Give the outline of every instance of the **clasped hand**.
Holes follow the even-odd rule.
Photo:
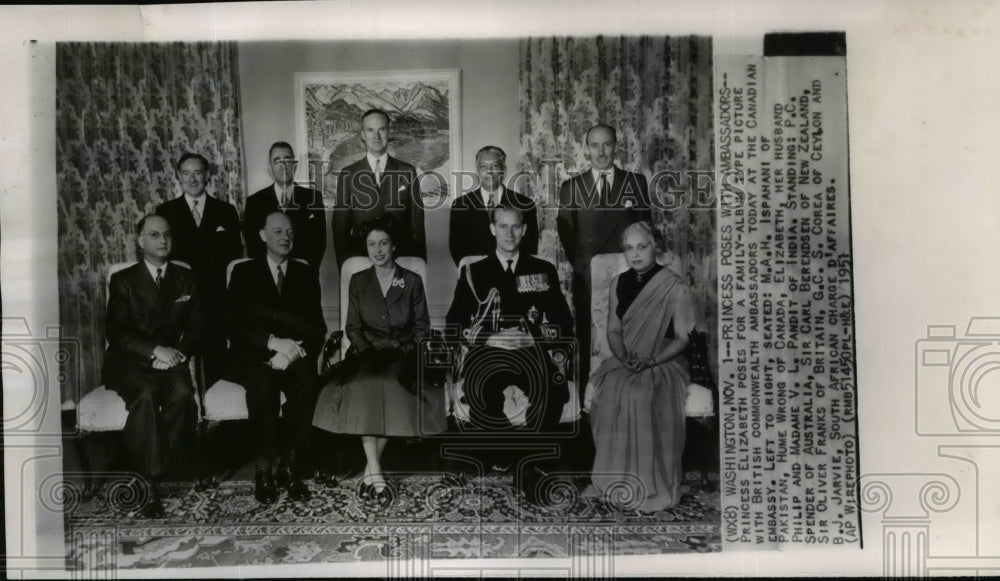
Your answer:
[[[622,363],[626,368],[634,373],[640,372],[655,366],[655,362],[651,359],[642,359],[633,353],[629,353],[622,361]]]
[[[153,351],[154,358],[152,364],[153,368],[159,370],[166,370],[186,361],[186,356],[178,350],[170,347],[162,346],[156,346]]]
[[[280,371],[286,369],[294,361],[306,355],[306,351],[301,345],[301,341],[296,341],[291,339],[274,337],[268,342],[268,347],[275,352],[267,364],[272,368]]]

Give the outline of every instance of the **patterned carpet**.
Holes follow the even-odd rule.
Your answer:
[[[514,491],[511,474],[489,474],[457,484],[433,473],[390,476],[391,502],[386,506],[357,497],[357,477],[332,488],[309,483],[314,497],[306,503],[289,503],[284,491],[275,505],[262,506],[254,499],[252,481],[230,481],[213,490],[197,492],[188,483],[166,483],[161,490],[167,516],[161,519],[139,520],[128,516],[142,501],[111,482],[97,497],[86,501],[67,500],[67,542],[71,566],[85,569],[238,566],[289,563],[312,563],[430,558],[561,557],[595,554],[626,555],[721,551],[719,494],[702,490],[693,472],[685,480],[685,491],[677,508],[646,515],[630,509],[627,488],[617,491],[612,501],[580,497],[579,488],[565,479],[540,482],[548,506],[531,505]]]

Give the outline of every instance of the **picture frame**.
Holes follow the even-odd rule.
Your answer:
[[[305,153],[308,170],[308,180],[321,190],[325,207],[333,207],[336,202],[336,174],[366,154],[361,137],[361,117],[365,111],[375,108],[385,110],[390,116],[389,154],[415,166],[419,177],[425,206],[433,206],[451,198],[456,189],[450,176],[458,175],[461,170],[461,69],[439,69],[435,70],[316,72],[295,73],[296,138],[298,150]]]

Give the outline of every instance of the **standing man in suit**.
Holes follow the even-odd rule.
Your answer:
[[[337,200],[332,221],[333,235],[338,269],[350,257],[368,255],[355,230],[362,223],[385,214],[394,214],[400,226],[400,239],[397,244],[399,255],[427,258],[423,206],[416,170],[412,165],[388,155],[389,130],[390,116],[382,110],[373,109],[363,113],[361,137],[366,149],[366,156],[343,169],[337,178]]]
[[[276,483],[286,488],[292,501],[307,500],[311,495],[303,480],[303,461],[307,451],[318,390],[316,368],[326,329],[322,313],[320,289],[317,272],[311,266],[290,258],[294,243],[294,231],[291,219],[279,210],[268,215],[258,235],[266,247],[266,255],[238,264],[233,270],[226,301],[229,315],[228,329],[233,359],[241,373],[240,382],[245,386],[249,419],[256,437],[255,496],[260,503],[271,504],[277,500],[274,469],[275,459],[281,454]],[[278,432],[280,392],[285,392],[286,402],[283,408],[284,434]]]
[[[563,407],[569,398],[566,369],[558,366],[572,360],[573,354],[564,343],[552,341],[569,337],[574,323],[567,302],[561,291],[556,269],[549,263],[519,250],[526,228],[521,209],[501,206],[493,210],[490,230],[495,238],[494,253],[462,270],[446,320],[449,326],[461,330],[462,341],[470,346],[462,367],[463,386],[473,429],[508,430],[511,426],[503,411],[505,388],[511,384],[520,386],[528,398],[527,425],[545,434],[557,430]],[[537,463],[517,483],[530,502],[536,502],[536,484],[541,474]],[[498,458],[499,463],[505,464],[510,458]]]
[[[243,226],[244,237],[247,247],[247,254],[252,258],[263,256],[267,250],[259,235],[266,216],[276,210],[282,209],[292,221],[296,239],[291,257],[304,259],[314,268],[318,270],[326,247],[326,232],[322,199],[318,191],[297,185],[294,181],[296,163],[292,146],[285,141],[277,141],[270,147],[268,157],[268,172],[274,183],[248,197],[245,204]]]
[[[205,311],[205,331],[202,338],[206,381],[210,385],[224,374],[226,364],[225,343],[221,313],[226,284],[226,270],[229,262],[243,256],[238,215],[234,206],[206,194],[209,166],[207,159],[196,153],[185,153],[179,159],[176,168],[183,195],[158,206],[156,213],[166,217],[170,223],[174,239],[172,259],[184,261],[191,265],[198,279]]]
[[[495,250],[496,242],[490,234],[491,210],[499,205],[515,207],[522,211],[526,225],[526,231],[520,247],[524,253],[534,255],[537,251],[539,234],[536,207],[531,199],[505,187],[506,153],[497,146],[488,145],[477,151],[476,164],[481,187],[456,199],[450,212],[449,247],[454,262],[457,266],[463,257],[473,255],[488,255]]]
[[[196,422],[196,409],[193,397],[194,389],[186,360],[198,351],[202,327],[202,308],[196,278],[189,268],[167,262],[173,246],[170,225],[164,217],[152,213],[140,220],[136,229],[141,258],[137,264],[111,275],[106,323],[107,348],[103,369],[103,381],[124,399],[128,412],[123,437],[133,469],[142,476],[148,493],[148,500],[138,516],[155,518],[163,516],[163,507],[155,488],[155,481],[163,476],[169,467],[176,468],[191,454],[190,445]]]
[[[627,172],[614,165],[617,138],[615,128],[600,123],[588,129],[586,141],[592,168],[564,181],[560,189],[560,207],[557,219],[557,227],[561,243],[573,267],[573,292],[577,327],[576,334],[580,351],[580,372],[578,385],[585,386],[589,378],[591,349],[591,283],[590,262],[593,255],[620,252],[619,241],[623,230],[634,222],[642,220],[652,221],[647,181],[642,174]]]

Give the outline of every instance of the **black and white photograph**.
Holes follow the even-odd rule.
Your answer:
[[[977,160],[989,139],[983,112],[996,76],[957,71],[962,57],[983,59],[1000,12],[962,2],[955,13],[888,2],[831,13],[775,0],[761,5],[554,3],[501,5],[289,2],[271,4],[53,8],[47,29],[34,6],[9,10],[25,38],[9,45],[12,93],[0,102],[3,173],[14,177],[2,196],[4,439],[9,568],[23,577],[155,577],[788,575],[915,576],[1000,573],[991,477],[998,475],[996,359],[1000,322],[991,275],[980,273],[997,241],[984,191],[946,177],[970,165],[952,150],[936,161],[929,145],[951,142]],[[916,92],[920,69],[946,73],[947,83]],[[970,183],[989,183],[985,166],[963,170]]]
[[[76,410],[76,446],[64,458],[67,472],[82,471],[85,489],[67,516],[69,538],[102,538],[112,530],[127,551],[109,555],[108,567],[133,568],[359,561],[423,553],[442,558],[553,557],[579,553],[653,554],[721,551],[720,525],[715,203],[695,199],[696,178],[713,171],[712,38],[691,35],[558,37],[504,40],[338,42],[58,43],[55,48],[60,222],[60,308],[62,332],[81,339],[80,375],[67,382],[62,404]],[[446,177],[443,205],[423,187],[429,172]],[[602,546],[576,528],[595,524]]]

